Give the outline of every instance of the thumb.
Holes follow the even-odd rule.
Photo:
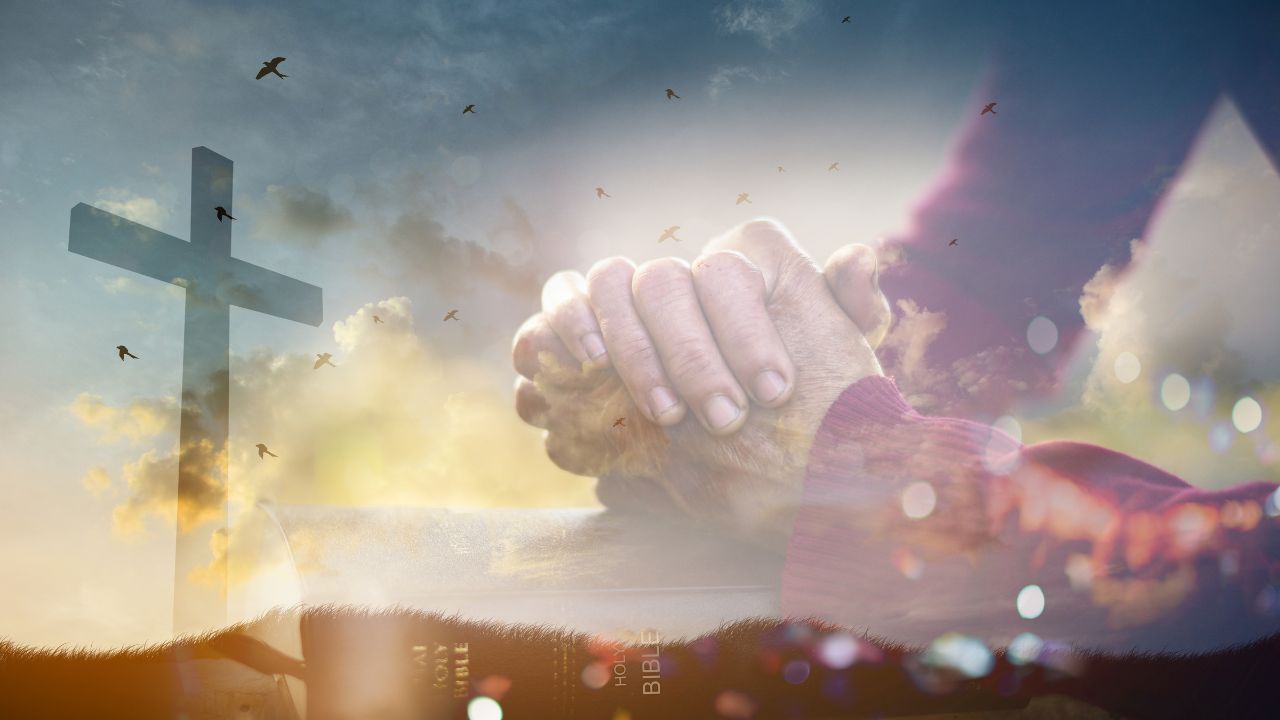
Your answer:
[[[874,250],[867,246],[858,244],[850,244],[839,249],[828,259],[824,271],[827,284],[838,304],[859,328],[870,345],[875,348],[882,342],[889,328],[892,315],[888,301],[878,284],[878,262]]]

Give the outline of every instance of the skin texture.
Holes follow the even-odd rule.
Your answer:
[[[561,272],[546,283],[543,311],[524,323],[513,344],[513,361],[522,378],[516,382],[517,409],[523,419],[545,430],[549,458],[569,471],[599,478],[598,495],[611,508],[667,512],[674,508],[695,519],[722,523],[756,534],[779,537],[798,494],[810,443],[828,407],[843,389],[862,377],[881,372],[871,347],[888,329],[889,308],[876,283],[874,256],[869,249],[853,245],[836,253],[823,271],[806,255],[779,223],[756,219],[713,239],[691,266],[670,257],[635,267],[620,257],[598,263],[585,278]],[[676,401],[664,409],[652,403],[655,388],[665,388]],[[758,383],[762,372],[776,372],[782,387],[771,385]],[[611,427],[616,417],[628,417],[626,429]]]

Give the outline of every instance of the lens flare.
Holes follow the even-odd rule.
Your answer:
[[[1034,662],[1038,659],[1041,652],[1044,647],[1043,639],[1033,633],[1026,632],[1018,635],[1011,641],[1007,649],[1007,656],[1009,661],[1017,665],[1022,665]]]
[[[469,720],[502,720],[503,712],[499,703],[491,698],[483,696],[478,696],[468,703],[467,711]]]
[[[936,639],[927,649],[922,658],[924,662],[932,666],[949,668],[969,678],[983,677],[990,672],[994,664],[994,656],[980,639],[956,633],[947,633]]]
[[[1138,358],[1132,352],[1124,351],[1119,354],[1115,359],[1113,368],[1117,379],[1122,383],[1129,384],[1139,377],[1141,370],[1141,364]]]
[[[1034,619],[1040,616],[1045,608],[1045,597],[1042,589],[1037,585],[1033,584],[1024,587],[1018,594],[1016,604],[1019,615],[1025,619]]]
[[[858,643],[856,639],[849,634],[841,632],[830,635],[823,640],[818,650],[818,655],[823,664],[832,669],[845,669],[852,665],[857,659]]]
[[[1246,434],[1255,431],[1262,423],[1262,407],[1256,400],[1248,396],[1239,399],[1235,404],[1232,411],[1232,422],[1238,432]]]
[[[1042,355],[1052,351],[1057,344],[1059,335],[1056,325],[1050,320],[1042,316],[1037,316],[1029,324],[1027,330],[1027,341],[1033,351]]]
[[[1191,398],[1191,387],[1189,381],[1177,372],[1167,375],[1162,383],[1160,392],[1162,402],[1169,411],[1178,411],[1187,406]]]
[[[927,482],[921,480],[910,484],[903,491],[901,501],[904,514],[910,519],[923,519],[932,513],[936,505],[937,497],[933,487]]]

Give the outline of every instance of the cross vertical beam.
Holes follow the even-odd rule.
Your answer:
[[[82,203],[71,209],[69,251],[186,288],[176,513],[177,525],[174,588],[174,634],[199,632],[224,625],[227,620],[227,451],[229,404],[229,318],[232,305],[316,326],[322,321],[322,289],[230,257],[232,220],[218,221],[213,208],[220,206],[232,211],[233,163],[205,147],[192,149],[191,241],[184,241]]]

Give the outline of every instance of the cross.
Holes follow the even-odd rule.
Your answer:
[[[322,322],[322,289],[231,257],[232,220],[218,221],[214,207],[232,208],[233,162],[202,146],[192,149],[190,243],[80,202],[71,210],[69,251],[186,288],[177,504],[177,528],[174,589],[174,634],[198,632],[225,625],[227,618],[227,565],[212,565],[211,544],[227,541],[227,492],[226,463],[229,399],[229,326],[231,305],[315,326]],[[207,565],[197,583],[191,572]]]

